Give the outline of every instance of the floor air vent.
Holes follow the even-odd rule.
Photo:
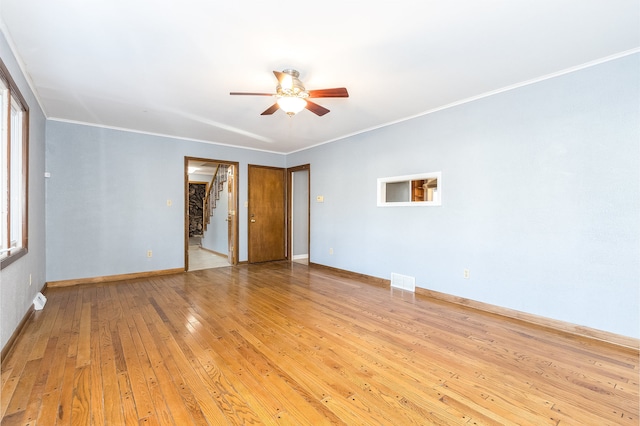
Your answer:
[[[392,287],[413,292],[415,292],[415,277],[408,276],[400,274],[395,273],[391,273],[391,285]]]

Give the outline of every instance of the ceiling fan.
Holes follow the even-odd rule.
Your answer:
[[[331,111],[309,100],[311,98],[345,98],[349,96],[346,88],[338,88],[314,90],[307,90],[299,79],[299,71],[291,69],[286,69],[281,72],[273,71],[279,83],[276,88],[276,93],[229,92],[232,95],[273,96],[277,98],[276,103],[260,114],[263,115],[271,115],[279,109],[282,109],[287,115],[292,116],[299,112],[305,108],[319,116],[322,116]]]

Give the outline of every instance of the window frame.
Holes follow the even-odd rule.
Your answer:
[[[421,207],[442,206],[442,171],[408,175],[379,178],[377,180],[377,207]],[[437,183],[437,195],[434,190],[435,198],[431,201],[412,201],[411,193],[412,191],[412,182],[417,181],[429,180],[434,178]],[[399,200],[389,201],[387,198],[387,184],[396,185],[401,186],[405,188],[405,200]]]
[[[16,145],[20,146],[21,152],[18,167],[20,171],[19,191],[20,217],[18,224],[21,228],[20,243],[14,250],[9,247],[6,253],[0,253],[0,271],[28,253],[28,227],[29,149],[29,108],[27,103],[10,74],[3,61],[0,58],[0,79],[6,88],[8,100],[6,110],[2,110],[0,114],[0,120],[4,120],[7,127],[7,152],[5,153],[7,162],[7,170],[2,169],[2,174],[7,173],[7,210],[7,221],[0,224],[5,232],[2,233],[2,238],[7,238],[6,243],[10,244],[12,222],[11,213],[11,189],[12,185],[11,180],[16,164],[12,164],[11,148],[14,144],[11,137],[12,106],[21,112],[21,140]]]

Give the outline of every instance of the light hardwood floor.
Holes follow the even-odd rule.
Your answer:
[[[466,308],[370,284],[321,268],[283,262],[194,271],[189,273],[114,283],[48,289],[46,307],[31,318],[2,366],[1,425],[121,425],[262,424],[311,425],[334,424],[359,425],[463,424],[590,425],[637,425],[639,412],[638,352],[565,335]]]

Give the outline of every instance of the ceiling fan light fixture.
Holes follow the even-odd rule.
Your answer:
[[[290,116],[292,116],[301,111],[305,108],[306,102],[303,98],[292,96],[282,96],[277,98],[277,103],[280,108],[281,109]]]
[[[345,98],[350,97],[345,87],[325,89],[313,90],[308,91],[299,79],[299,72],[292,69],[286,69],[281,72],[277,71],[273,71],[278,83],[275,94],[265,93],[241,92],[230,92],[231,95],[276,96],[276,102],[260,114],[262,116],[274,114],[278,109],[282,109],[285,113],[291,117],[305,108],[318,116],[322,116],[330,112],[330,110],[307,99],[308,98]]]
[[[290,91],[292,91],[294,87],[294,81],[292,76],[288,74],[285,74],[281,80],[280,83],[281,90]]]

